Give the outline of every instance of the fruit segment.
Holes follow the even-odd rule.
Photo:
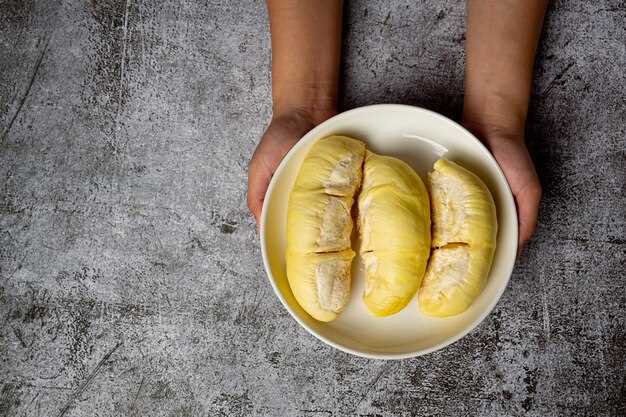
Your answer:
[[[447,317],[462,313],[469,307],[482,291],[490,269],[495,248],[487,246],[483,247],[454,244],[452,244],[433,250],[426,273],[419,295],[419,304],[422,312],[435,317]]]
[[[313,252],[321,252],[340,251],[350,247],[350,238],[353,226],[353,222],[350,211],[354,199],[347,197],[337,197],[317,192],[293,191],[290,198],[287,229],[288,233],[287,239],[290,251],[306,253]]]
[[[367,252],[361,254],[365,269],[366,280],[363,300],[368,310],[372,315],[381,317],[391,315],[400,311],[410,302],[419,286],[427,261],[413,252],[402,253],[386,252]]]
[[[351,249],[350,239],[353,227],[351,211],[356,191],[360,188],[362,179],[362,168],[365,152],[365,145],[358,140],[343,136],[331,136],[319,140],[313,145],[303,162],[289,197],[287,216],[287,238],[286,261],[288,280],[293,293],[300,306],[315,319],[321,321],[333,321],[344,308],[349,298],[351,277],[350,270],[354,253]]]
[[[428,194],[423,183],[417,174],[405,163],[395,158],[378,155],[367,151],[363,171],[363,185],[358,200],[359,215],[358,224],[361,241],[360,252],[365,265],[366,287],[363,297],[364,302],[370,313],[376,316],[386,316],[394,314],[406,306],[419,287],[425,271],[430,249],[430,211]]]
[[[428,183],[431,200],[433,227],[432,253],[418,298],[421,311],[431,316],[444,317],[455,315],[465,311],[479,295],[485,285],[491,266],[495,250],[497,230],[497,219],[494,201],[488,189],[479,177],[457,164],[441,158],[435,163],[433,171],[429,174]]]
[[[303,162],[294,185],[293,191],[325,193],[329,195],[353,198],[362,181],[362,167],[365,151],[365,144],[358,140],[343,136],[331,136],[318,140],[312,147]]]
[[[434,170],[429,174],[428,181],[431,198],[433,223],[433,247],[440,247],[453,242],[481,245],[495,245],[495,240],[497,228],[495,204],[489,190],[479,177],[457,164],[445,159],[440,159],[434,165]]]
[[[316,320],[326,322],[334,320],[343,309],[349,299],[351,279],[351,266],[354,255],[353,251],[349,249],[341,252],[317,253],[287,253],[287,276],[292,291],[296,299],[303,309]]]

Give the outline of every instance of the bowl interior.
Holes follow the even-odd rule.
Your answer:
[[[517,220],[514,202],[506,180],[492,156],[476,138],[456,123],[436,113],[415,107],[398,105],[375,105],[356,109],[340,114],[318,126],[303,137],[284,159],[273,177],[264,204],[261,223],[261,243],[265,267],[272,285],[283,304],[296,320],[316,337],[344,351],[366,357],[388,359],[416,356],[439,349],[467,334],[491,311],[505,289],[515,261],[517,246]],[[417,304],[417,296],[400,312],[388,318],[375,318],[368,313],[362,300],[364,285],[363,267],[358,254],[353,265],[351,298],[346,308],[336,321],[329,323],[320,323],[310,317],[298,304],[292,294],[287,280],[285,267],[286,229],[286,217],[288,196],[302,161],[315,140],[333,134],[342,134],[361,139],[374,152],[397,157],[412,166],[424,181],[435,160],[442,156],[459,163],[479,175],[491,191],[496,204],[499,227],[496,253],[486,288],[467,311],[457,316],[443,319],[431,318],[420,313]]]

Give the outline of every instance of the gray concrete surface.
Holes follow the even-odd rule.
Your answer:
[[[517,266],[511,284],[492,315],[476,330],[455,345],[426,357],[392,363],[359,359],[326,347],[301,329],[280,306],[264,275],[254,226],[245,206],[246,164],[270,114],[269,39],[263,2],[104,0],[0,0],[0,416],[489,416],[626,416],[625,242],[626,6],[622,0],[553,1],[539,53],[527,138],[546,191],[537,234]],[[346,2],[342,108],[386,101],[419,104],[458,118],[462,101],[464,7],[461,1],[358,1]]]

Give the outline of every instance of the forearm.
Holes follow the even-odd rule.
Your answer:
[[[481,130],[491,129],[523,133],[531,88],[534,58],[548,0],[467,0],[467,17],[464,122],[471,129],[478,130],[478,134],[484,137],[489,135]]]
[[[338,0],[302,1],[293,0],[267,0],[272,42],[272,93],[274,118],[294,110],[307,112],[315,121],[321,121],[336,110],[341,42],[341,24],[342,2]]]

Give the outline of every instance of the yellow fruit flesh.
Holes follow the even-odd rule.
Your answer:
[[[314,192],[293,191],[290,198],[287,229],[288,233],[288,250],[301,253],[339,251],[350,248],[350,238],[353,226],[353,222],[350,211],[354,199],[347,197],[340,197],[330,196],[324,193]]]
[[[495,203],[488,189],[479,177],[457,164],[441,158],[435,163],[433,172],[429,174],[428,180],[431,197],[433,224],[433,247],[439,247],[453,242],[481,245],[494,245],[497,228]]]
[[[434,171],[430,173],[428,183],[431,199],[433,226],[432,254],[418,298],[420,310],[426,314],[437,317],[445,317],[458,314],[466,310],[478,296],[486,283],[495,251],[497,228],[497,221],[495,205],[489,190],[477,176],[459,165],[441,158],[434,164]]]
[[[287,242],[286,259],[288,280],[293,293],[300,306],[315,319],[322,321],[333,321],[348,301],[350,288],[350,268],[354,253],[351,249],[350,239],[353,223],[350,213],[356,191],[361,186],[362,168],[366,145],[356,139],[340,136],[332,136],[319,140],[314,144],[303,162],[289,197],[287,217]]]
[[[307,313],[317,320],[325,322],[334,320],[346,305],[350,290],[350,271],[354,252],[348,249],[340,252],[318,253],[298,253],[288,252],[287,265],[287,276],[292,291],[297,301]]]
[[[425,271],[430,249],[430,212],[428,195],[425,187],[418,175],[405,163],[395,158],[377,155],[371,152],[367,152],[363,170],[363,186],[358,200],[359,210],[359,232],[361,236],[361,246],[360,251],[365,265],[366,287],[363,297],[366,307],[374,316],[387,316],[396,313],[406,306],[418,289]]]
[[[452,244],[433,250],[419,296],[419,304],[422,311],[429,315],[437,317],[446,317],[462,313],[467,310],[482,291],[488,275],[495,247],[471,247],[467,245],[456,245]]]

